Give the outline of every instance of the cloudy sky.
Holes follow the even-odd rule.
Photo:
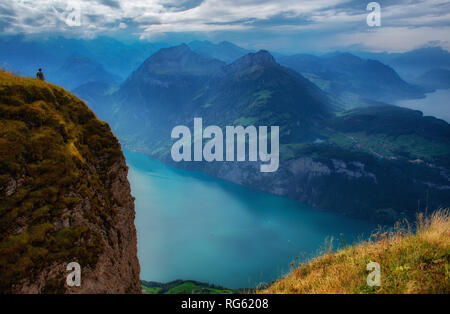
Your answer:
[[[367,4],[372,1],[350,0],[64,0],[0,0],[0,31],[4,34],[29,34],[35,36],[47,36],[53,34],[62,34],[69,37],[92,37],[103,35],[172,43],[197,39],[206,39],[214,41],[228,40],[251,49],[263,48],[283,52],[310,51],[329,51],[339,49],[354,49],[374,51],[404,51],[424,46],[439,45],[450,51],[450,0],[381,0],[377,2],[381,5],[381,27],[368,27],[367,22]]]

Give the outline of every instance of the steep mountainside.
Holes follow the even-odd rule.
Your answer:
[[[119,144],[106,123],[99,121],[83,102],[60,87],[33,79],[27,79],[0,72],[0,293],[140,293],[139,273],[140,269],[137,257],[136,232],[134,225],[134,201],[127,178],[127,167]],[[66,266],[72,262],[78,262],[81,267],[81,287],[66,287]]]
[[[256,53],[250,53],[224,68],[212,78],[198,94],[194,100],[194,110],[195,116],[203,118],[205,125],[217,125],[223,127],[230,125],[249,125],[280,126],[280,136],[283,141],[301,141],[314,135],[318,126],[335,108],[334,104],[331,99],[312,83],[300,75],[289,69],[280,66],[267,51],[260,51]],[[186,118],[186,124],[191,125],[192,115]]]
[[[359,104],[362,100],[367,99],[392,103],[397,99],[418,98],[423,97],[423,90],[419,87],[408,84],[390,67],[383,64],[375,60],[365,60],[348,53],[336,53],[336,54],[320,57],[302,54],[298,55],[283,57],[279,59],[280,63],[295,70],[304,75],[323,89],[341,99],[347,104]]]

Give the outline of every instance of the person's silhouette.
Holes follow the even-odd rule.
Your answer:
[[[37,73],[36,76],[36,78],[40,80],[45,81],[45,77],[43,73],[41,68],[40,68]]]

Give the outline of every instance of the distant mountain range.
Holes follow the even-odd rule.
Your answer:
[[[75,55],[86,57],[102,65],[107,72],[119,77],[123,80],[142,64],[144,60],[160,49],[170,46],[165,43],[152,43],[141,41],[125,43],[109,37],[100,37],[92,39],[70,39],[62,37],[53,37],[43,40],[37,40],[20,35],[15,36],[0,36],[0,67],[14,71],[22,75],[33,77],[40,66],[51,77],[55,77],[58,71],[63,66],[67,59]],[[434,69],[450,69],[450,53],[440,47],[432,47],[419,49],[404,53],[377,53],[357,52],[353,54],[364,59],[376,60],[394,69],[401,77],[411,84],[422,83],[419,79],[425,72]],[[194,41],[187,44],[193,51],[205,57],[219,60],[229,64],[252,51],[228,42],[213,43],[208,41]],[[299,59],[299,55],[295,56],[285,56],[271,52],[280,63],[285,65]],[[404,85],[396,97],[418,97],[409,91]],[[313,77],[307,77],[314,80],[321,87],[327,87],[329,80],[321,82],[322,78]],[[307,60],[317,64],[316,56],[308,55],[303,55]],[[337,89],[341,91],[338,82],[340,78],[334,77],[333,86],[338,85]],[[351,101],[353,93],[346,96],[346,102]],[[298,69],[303,70],[305,65],[294,64]],[[379,65],[373,67],[374,73],[378,73],[376,69],[382,69]],[[357,85],[356,93],[360,89],[366,90],[368,89]],[[318,57],[320,59],[329,59],[330,55]],[[354,69],[349,68],[344,71],[348,74]],[[424,86],[429,92],[431,86]],[[336,53],[331,56],[341,55]]]
[[[241,57],[253,51],[251,51],[240,47],[232,43],[225,41],[215,44],[208,41],[193,41],[187,45],[195,52],[205,57],[217,59],[223,61],[227,63],[231,63]]]
[[[408,52],[396,54],[389,54],[385,61],[387,63],[400,68],[404,67],[429,69],[436,68],[450,68],[450,53],[446,50],[441,47],[430,47],[413,50]]]
[[[157,148],[163,143],[167,143],[167,136],[176,124],[191,122],[195,116],[203,117],[205,123],[213,123],[221,126],[232,125],[236,123],[268,125],[289,123],[297,131],[289,133],[289,137],[299,139],[305,136],[306,129],[310,128],[316,120],[327,114],[327,108],[333,106],[330,98],[312,83],[292,70],[281,67],[267,51],[248,54],[229,65],[217,60],[203,57],[192,51],[186,44],[175,47],[163,49],[146,60],[140,68],[134,72],[113,97],[115,101],[114,112],[117,112],[117,121],[112,117],[114,126],[121,135],[138,140],[148,149]]]
[[[151,43],[140,41],[129,43],[124,43],[112,38],[106,37],[100,37],[92,39],[70,39],[62,37],[52,37],[45,40],[36,40],[20,35],[15,36],[0,36],[0,66],[8,70],[12,70],[22,75],[34,77],[38,68],[43,68],[48,73],[48,77],[54,77],[54,75],[64,64],[68,58],[75,55],[87,57],[103,66],[107,71],[115,74],[123,79],[129,76],[131,72],[139,66],[147,57],[161,48],[167,46],[167,44],[161,43]]]
[[[122,79],[118,76],[105,70],[103,66],[95,61],[87,57],[74,55],[68,58],[60,68],[56,72],[50,80],[54,83],[63,86],[67,89],[72,90],[80,86],[92,83],[102,83],[112,87],[119,84]]]
[[[336,53],[320,57],[304,54],[283,57],[279,59],[280,63],[299,72],[326,91],[343,100],[347,106],[360,105],[360,103],[366,99],[390,103],[394,103],[396,100],[410,98],[422,98],[424,90],[419,87],[407,83],[396,73],[394,69],[375,60],[365,60],[349,53]]]
[[[145,153],[152,157],[182,168],[202,171],[223,179],[311,204],[319,208],[337,211],[353,216],[389,222],[405,217],[412,218],[417,210],[427,207],[433,208],[450,205],[450,126],[444,121],[424,116],[419,112],[387,105],[381,105],[345,111],[341,103],[299,73],[277,63],[273,56],[265,50],[248,54],[229,64],[199,55],[185,45],[160,50],[147,59],[103,105],[103,112],[122,142],[127,148]],[[194,117],[202,117],[206,125],[269,125],[280,125],[280,167],[277,173],[263,174],[258,171],[259,163],[221,163],[173,162],[170,156],[170,149],[173,142],[170,138],[171,129],[178,125],[192,126]],[[349,55],[328,56],[334,65],[333,71],[338,71],[355,63],[362,67],[380,67],[389,74],[393,73],[390,68]],[[307,56],[321,65],[323,61]],[[396,83],[405,83],[394,76]]]
[[[430,70],[429,70],[419,77],[416,81],[419,84],[426,87],[431,90],[438,89],[450,89],[450,69],[435,68]]]
[[[396,69],[402,77],[407,78],[408,82],[414,82],[428,71],[438,69],[443,69],[450,70],[450,53],[441,47],[428,47],[417,49],[403,53],[365,53],[361,52],[355,53],[362,57],[376,59]]]

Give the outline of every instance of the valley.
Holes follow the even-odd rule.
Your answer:
[[[326,243],[334,242],[333,248],[342,247],[343,243],[349,244],[367,237],[377,229],[377,224],[367,221],[345,217],[331,212],[324,212],[307,205],[285,198],[254,190],[212,177],[200,172],[181,170],[152,159],[143,154],[125,151],[126,159],[130,169],[128,178],[135,198],[139,261],[141,265],[141,279],[161,282],[168,282],[180,279],[192,279],[233,289],[254,288],[262,283],[269,283],[291,270],[288,264],[304,262],[325,250]]]

